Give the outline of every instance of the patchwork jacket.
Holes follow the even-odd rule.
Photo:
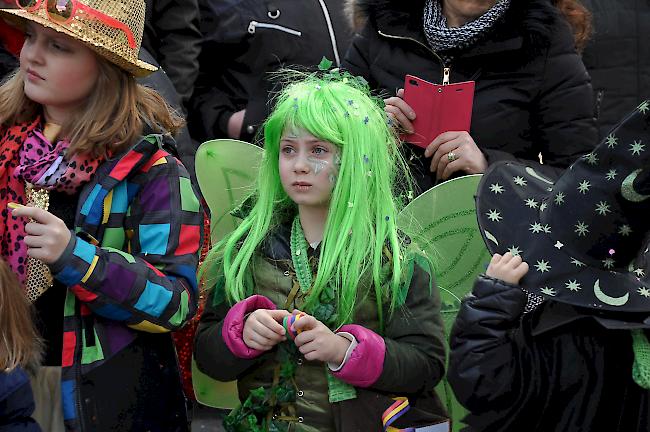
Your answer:
[[[202,236],[202,213],[187,172],[180,162],[162,149],[162,135],[149,135],[119,157],[106,161],[80,195],[75,224],[75,233],[59,260],[51,266],[54,277],[68,287],[64,313],[62,397],[65,423],[68,430],[146,430],[183,431],[188,429],[175,352],[169,332],[179,328],[194,315],[197,305],[196,269]]]

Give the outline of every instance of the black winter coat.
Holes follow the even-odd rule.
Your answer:
[[[16,69],[19,65],[18,59],[10,53],[3,47],[0,41],[0,83],[7,76]]]
[[[522,316],[527,295],[516,286],[483,276],[475,284],[473,294],[463,301],[451,334],[448,378],[457,398],[471,413],[464,420],[468,427],[465,431],[515,432],[647,432],[650,424],[650,391],[643,389],[632,380],[632,339],[628,330],[606,329],[584,310],[548,300],[533,312]]]
[[[34,410],[34,403],[33,396],[29,380],[25,372],[21,368],[17,368],[9,372],[4,371],[0,372],[0,432],[39,432],[42,430],[31,416]]]
[[[227,138],[227,123],[232,114],[245,108],[246,112],[241,131],[241,139],[251,141],[270,111],[268,103],[273,84],[268,74],[285,66],[299,65],[311,67],[318,65],[323,56],[333,61],[344,56],[351,37],[343,11],[343,0],[324,0],[325,11],[318,0],[201,0],[201,29],[204,39],[200,61],[200,73],[193,99],[190,126],[191,133],[197,139]],[[332,34],[337,43],[333,43]]]
[[[411,74],[432,82],[441,83],[444,67],[450,68],[451,82],[476,81],[476,86],[470,134],[484,153],[489,164],[502,160],[520,159],[537,161],[540,152],[546,165],[565,168],[581,154],[591,151],[596,142],[596,130],[594,125],[592,92],[587,73],[574,48],[574,40],[568,24],[546,0],[515,0],[502,19],[493,26],[490,33],[470,48],[436,53],[429,48],[423,30],[424,0],[354,0],[355,23],[366,22],[353,40],[343,65],[353,73],[365,77],[372,87],[391,95],[404,86],[405,74]],[[413,147],[417,155],[414,161],[414,174],[421,189],[426,191],[436,179],[429,172],[430,159],[424,160],[421,149]]]
[[[650,93],[650,1],[646,0],[583,0],[584,5],[592,12],[594,23],[594,33],[583,54],[583,60],[591,77],[595,95],[596,109],[600,138],[606,135],[619,120],[627,114],[630,106],[639,105]]]
[[[168,75],[180,97],[182,106],[186,107],[192,94],[199,69],[198,59],[202,37],[199,28],[200,17],[198,4],[197,0],[146,0],[146,18],[142,46],[150,52]]]

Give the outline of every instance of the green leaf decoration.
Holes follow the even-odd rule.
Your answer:
[[[318,66],[319,70],[323,71],[327,71],[328,70],[332,67],[333,63],[332,61],[323,56],[321,61]]]

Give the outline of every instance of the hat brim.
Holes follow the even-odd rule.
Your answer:
[[[19,9],[0,9],[0,17],[22,28],[27,21],[34,22],[45,27],[66,35],[80,41],[85,44],[99,55],[109,61],[131,74],[137,78],[145,77],[159,69],[155,66],[137,59],[131,60],[117,54],[91,39],[80,34],[78,34],[50,20],[18,8]]]
[[[557,179],[541,174],[536,168],[512,162],[501,162],[490,167],[481,180],[476,201],[477,217],[484,240],[491,253],[517,252],[529,265],[529,271],[518,284],[529,291],[561,302],[598,310],[625,312],[650,312],[650,286],[643,278],[643,272],[607,270],[571,256],[563,243],[554,237],[551,227],[542,223],[541,213],[554,204],[550,190]],[[535,204],[526,205],[527,200],[533,200]]]

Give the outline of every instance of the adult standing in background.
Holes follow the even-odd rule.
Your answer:
[[[592,80],[595,96],[595,103],[599,134],[601,138],[626,114],[630,106],[637,106],[650,92],[650,1],[628,0],[583,0],[584,4],[593,16],[594,33],[583,54],[583,60]]]
[[[204,38],[200,60],[200,72],[192,102],[189,124],[192,135],[199,140],[229,137],[252,141],[258,129],[269,113],[268,102],[273,86],[269,79],[269,74],[285,66],[317,66],[324,55],[339,66],[352,36],[343,9],[345,0],[200,0],[201,20],[201,30]]]
[[[545,164],[555,167],[565,168],[578,156],[590,151],[597,139],[593,115],[593,97],[588,75],[576,50],[571,28],[558,10],[547,0],[416,0],[407,2],[396,0],[350,0],[349,11],[358,32],[342,64],[353,73],[365,77],[373,87],[394,95],[403,87],[406,73],[433,82],[442,83],[446,74],[450,82],[477,81],[470,132],[450,132],[442,134],[431,143],[425,152],[409,145],[407,151],[412,151],[412,169],[421,190],[429,189],[437,181],[454,175],[484,172],[488,165],[500,160],[514,159],[537,160],[540,152]],[[403,129],[411,130],[414,114],[399,96],[387,98],[387,112]],[[417,115],[435,115],[435,113],[417,113]]]
[[[146,18],[142,45],[148,52],[152,54],[156,61],[168,75],[180,97],[181,104],[186,110],[193,91],[199,68],[198,60],[201,42],[201,34],[199,30],[200,17],[199,13],[198,0],[146,0]]]

